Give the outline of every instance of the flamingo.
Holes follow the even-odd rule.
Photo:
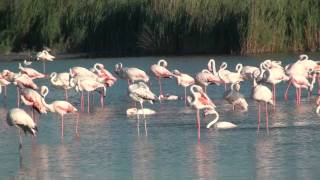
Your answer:
[[[272,61],[271,60],[267,60],[262,63],[261,67],[264,68],[264,69],[261,80],[260,81],[268,83],[272,85],[273,100],[274,106],[276,102],[276,84],[278,84],[283,81],[288,81],[289,79],[290,78],[286,75],[284,70],[282,66],[277,63],[272,63]],[[277,65],[272,65],[275,64]]]
[[[18,73],[20,74],[16,75],[15,76],[13,82],[13,84],[17,86],[17,104],[18,108],[20,104],[20,100],[19,96],[20,92],[20,88],[30,88],[35,90],[38,89],[38,86],[34,83],[30,77],[25,74]]]
[[[43,103],[42,102],[43,97],[36,91],[32,89],[28,88],[24,88],[21,90],[21,94],[20,97],[23,103],[28,106],[31,106],[32,110],[32,117],[34,120],[34,109],[38,111],[38,113],[47,114],[47,110]]]
[[[192,97],[188,96],[187,100],[188,100],[189,105],[196,109],[196,116],[198,132],[198,142],[200,139],[200,109],[215,109],[216,106],[215,105],[205,92],[203,90],[200,86],[196,85],[192,85],[190,88],[190,90],[193,96]]]
[[[36,136],[36,134],[38,130],[37,126],[29,115],[22,109],[17,108],[13,108],[7,113],[7,117],[6,117],[8,125],[17,127],[19,132],[19,150],[23,149],[22,148],[22,143],[21,130],[23,130],[25,134],[29,133],[33,136]]]
[[[185,104],[186,106],[187,98],[187,94],[186,96],[187,91],[188,90],[186,90],[188,86],[193,85],[195,82],[194,78],[187,74],[183,73],[182,73],[178,70],[177,69],[173,70],[173,73],[172,73],[175,78],[176,78],[177,82],[177,83],[179,86],[183,86],[184,88],[184,98]]]
[[[74,86],[71,85],[73,85],[71,81],[70,80],[70,74],[65,72],[64,73],[60,73],[52,72],[50,75],[50,81],[54,86],[64,89],[65,99],[66,100],[68,100],[68,89],[70,89]]]
[[[0,75],[0,95],[2,92],[2,87],[4,87],[4,97],[8,96],[7,95],[7,86],[12,83],[10,83],[10,82],[3,78],[1,74]]]
[[[238,126],[234,124],[229,122],[224,121],[220,122],[218,122],[219,118],[219,114],[215,109],[211,109],[205,112],[205,116],[210,115],[208,114],[212,114],[216,115],[215,119],[210,122],[211,123],[208,123],[206,127],[209,129],[212,125],[213,126],[217,129],[228,129],[235,128]]]
[[[254,71],[258,70],[260,69],[254,66],[244,66],[241,71],[240,73],[244,79],[251,80],[253,80],[253,75]]]
[[[133,83],[136,81],[144,81],[145,83],[149,82],[149,77],[143,70],[133,67],[123,67],[122,63],[119,63],[115,65],[115,73],[122,79],[128,80],[128,85],[130,80],[132,84]]]
[[[43,63],[43,72],[44,74],[46,70],[45,65],[45,61],[53,61],[55,58],[55,56],[53,56],[46,50],[42,50],[42,51],[37,53],[36,58],[37,56],[37,60],[41,60]]]
[[[127,108],[126,114],[129,116],[134,116],[138,115],[137,116],[145,114],[143,115],[152,115],[156,113],[154,110],[147,108],[141,109],[133,108],[129,108],[128,110]]]
[[[71,77],[76,77],[81,79],[85,79],[89,78],[97,80],[98,79],[99,79],[98,75],[97,75],[86,68],[77,66],[75,67],[70,68],[69,72]]]
[[[84,100],[83,91],[87,91],[87,100],[88,104],[87,108],[88,114],[90,111],[90,98],[89,93],[98,89],[99,88],[103,88],[103,93],[100,92],[100,101],[102,108],[103,106],[103,99],[106,95],[106,89],[105,85],[99,82],[94,80],[95,79],[81,79],[83,80],[78,79],[75,86],[76,87],[76,91],[81,91],[81,109],[83,112],[84,108]],[[71,79],[71,81],[75,81],[73,80]]]
[[[159,85],[160,95],[160,96],[163,95],[161,80],[161,78],[172,78],[173,74],[166,68],[167,66],[168,65],[166,60],[162,59],[158,61],[157,64],[153,64],[151,67],[151,70],[156,77],[157,77]]]
[[[104,83],[109,87],[111,87],[117,80],[117,78],[112,75],[109,71],[105,69],[103,64],[99,63],[97,63],[94,65],[94,69],[96,73],[97,71],[98,76],[104,79]]]
[[[306,90],[312,91],[313,87],[313,83],[312,85],[305,76],[297,75],[291,77],[292,84],[295,86],[296,90],[296,103],[297,105],[301,103],[301,88],[308,89]],[[316,75],[317,74],[314,74],[312,82],[313,80],[314,82]]]
[[[246,111],[248,110],[248,104],[243,95],[239,91],[239,89],[234,89],[234,86],[240,84],[232,84],[230,89],[226,91],[225,92],[223,96],[224,99],[228,102],[233,105],[233,109],[234,111],[235,107],[239,107],[241,110]]]
[[[260,113],[261,109],[260,107],[260,103],[263,102],[265,103],[266,123],[267,134],[268,132],[269,134],[268,123],[268,103],[272,105],[273,105],[272,94],[271,90],[268,87],[261,84],[257,84],[256,79],[255,77],[253,80],[252,96],[254,100],[258,101],[259,106],[258,109],[258,132],[260,128]],[[257,70],[256,72],[258,72]]]
[[[217,75],[216,66],[215,60],[213,59],[209,59],[207,66],[209,71],[212,72],[213,75]]]
[[[131,98],[133,100],[140,103],[141,109],[142,112],[144,117],[145,118],[143,103],[145,101],[149,101],[152,105],[154,101],[158,100],[157,97],[149,88],[146,83],[139,81],[141,82],[131,84],[128,88],[129,92],[129,95]],[[144,118],[145,133],[147,134],[146,121]],[[137,114],[138,121],[139,119],[139,113],[135,113]],[[139,130],[139,120],[137,126]]]
[[[204,91],[206,92],[207,86],[210,84],[215,84],[220,85],[221,81],[222,80],[218,77],[213,75],[209,70],[205,69],[204,68],[201,72],[197,73],[197,74],[195,78],[195,83],[203,87],[204,87]]]
[[[32,62],[31,61],[27,61],[25,58],[23,64],[26,66],[28,66],[32,64]]]
[[[243,76],[241,75],[241,71],[243,67],[243,65],[239,63],[239,64],[236,65],[236,71],[238,72],[231,72],[227,70],[226,71],[227,65],[226,63],[222,63],[222,64],[218,72],[219,79],[220,78],[224,83],[225,84],[232,83],[230,84],[238,83],[244,80]]]
[[[25,74],[31,78],[32,79],[43,78],[47,77],[45,75],[39,72],[32,68],[23,67],[20,62],[19,64],[19,69],[22,74]]]
[[[45,103],[45,99],[47,95],[49,92],[49,90],[47,86],[42,86],[41,89],[41,95],[44,97],[41,99],[43,104],[50,112],[54,113],[58,113],[61,117],[61,138],[63,138],[64,134],[64,115],[69,113],[76,114],[77,118],[76,119],[76,133],[78,136],[78,129],[79,113],[77,112],[78,110],[70,103],[66,101],[55,101],[50,104]]]

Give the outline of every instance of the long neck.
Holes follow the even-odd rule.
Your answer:
[[[216,69],[215,60],[213,59],[211,59],[208,64],[208,69],[211,70],[214,75],[216,75],[217,74]]]
[[[211,111],[210,114],[215,114],[216,116],[214,120],[210,122],[207,126],[207,128],[209,128],[213,125],[219,120],[219,116],[218,112],[214,110],[209,110]]]
[[[51,79],[50,80],[53,85],[57,85],[58,84],[57,81],[57,72],[56,74],[55,72],[51,74]]]
[[[44,92],[41,93],[43,97],[41,99],[42,104],[48,109],[49,109],[50,112],[55,112],[55,110],[53,106],[53,104],[47,104],[45,101],[45,97],[47,96],[48,92],[48,91]]]

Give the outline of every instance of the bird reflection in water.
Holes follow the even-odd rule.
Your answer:
[[[196,167],[197,179],[216,179],[216,174],[214,165],[212,161],[214,158],[209,157],[213,154],[212,150],[208,150],[210,149],[205,144],[197,143],[195,147],[194,146],[194,151],[196,160],[196,164],[195,162]]]

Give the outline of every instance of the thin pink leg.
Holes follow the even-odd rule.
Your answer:
[[[269,134],[269,130],[268,121],[268,104],[266,101],[265,107],[266,105],[265,109],[266,113],[266,124],[267,134]]]
[[[301,103],[301,88],[299,88],[299,92],[298,90],[299,94],[299,97],[298,95],[299,101],[299,106]]]
[[[298,88],[296,88],[296,105],[298,105]]]
[[[284,99],[287,100],[288,100],[288,91],[292,83],[292,82],[291,78],[290,80],[287,87],[284,95]]]
[[[67,89],[64,89],[65,99],[67,102],[68,100],[68,94]]]
[[[20,103],[20,91],[18,85],[16,91],[17,89],[17,106],[19,109]]]
[[[227,88],[227,86],[225,82],[224,85],[225,91]]]
[[[89,114],[90,112],[90,95],[88,90],[87,95],[87,110]]]
[[[81,111],[84,112],[84,95],[82,90],[81,93]]]
[[[200,113],[198,108],[196,113],[198,114],[196,114],[197,118],[197,122],[198,136],[198,141],[200,141]]]
[[[7,95],[7,86],[4,86],[4,96],[6,99]]]
[[[79,135],[78,131],[79,117],[79,113],[76,113],[76,128],[75,129],[77,137]]]
[[[161,95],[163,95],[162,89],[161,78],[162,77],[158,77],[159,88],[160,94]]]
[[[43,61],[43,72],[45,75],[46,72],[45,61]]]
[[[64,117],[65,116],[61,115],[61,139],[63,139],[64,135]]]
[[[104,106],[104,98],[102,92],[100,95],[100,102],[102,109]]]
[[[275,84],[273,84],[273,99],[274,107],[276,104],[276,91]]]
[[[260,121],[261,119],[260,114],[261,110],[260,103],[259,101],[258,108],[258,131],[259,133],[260,125]]]
[[[188,87],[184,87],[184,95],[185,107],[187,104],[187,99],[186,95],[187,93],[187,89],[186,88]]]

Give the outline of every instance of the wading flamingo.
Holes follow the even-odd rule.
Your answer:
[[[224,121],[220,122],[218,122],[219,118],[219,114],[215,109],[211,109],[205,112],[205,116],[209,115],[210,114],[214,114],[216,116],[214,120],[213,120],[209,123],[208,123],[206,127],[209,129],[212,126],[214,126],[214,128],[219,129],[230,129],[235,128],[238,126],[234,124],[229,122]]]
[[[186,106],[187,98],[187,90],[186,90],[188,86],[193,85],[195,82],[194,78],[187,74],[183,73],[182,74],[179,70],[175,69],[177,70],[173,70],[173,75],[176,79],[179,86],[183,86],[184,88],[184,98],[185,104]]]
[[[122,63],[119,63],[115,65],[115,69],[114,72],[122,79],[124,79],[128,81],[128,84],[133,83],[136,81],[144,81],[145,83],[149,82],[149,77],[143,70],[133,67],[123,67]]]
[[[45,103],[45,99],[49,91],[48,87],[44,86],[42,86],[41,89],[41,95],[43,96],[42,101],[43,105],[51,112],[54,113],[58,113],[61,117],[61,137],[63,140],[64,132],[64,115],[67,114],[75,114],[76,116],[76,126],[75,130],[77,135],[78,135],[78,129],[79,113],[77,112],[78,110],[70,103],[66,101],[54,101],[50,104]]]
[[[29,133],[33,136],[36,136],[37,130],[38,132],[37,126],[29,115],[22,109],[16,108],[12,108],[7,114],[7,121],[8,125],[17,127],[19,132],[19,151],[21,152],[22,147],[22,143],[21,130],[23,130],[25,134]]]
[[[65,72],[64,73],[60,73],[52,72],[50,75],[50,81],[52,84],[53,85],[59,88],[65,89],[64,90],[65,101],[66,100],[68,100],[68,89],[71,89],[73,87],[71,82],[70,79],[70,74]]]
[[[168,65],[166,60],[162,59],[158,61],[157,64],[153,64],[150,69],[151,69],[151,70],[156,77],[157,77],[159,85],[160,96],[163,95],[162,85],[161,82],[161,78],[172,78],[173,74],[167,69],[167,65]]]
[[[239,107],[242,111],[247,111],[248,109],[248,104],[243,95],[239,92],[239,88],[234,88],[234,86],[241,86],[238,84],[231,84],[231,88],[224,93],[223,98],[233,106],[233,110],[235,110],[235,107]]]
[[[37,56],[37,60],[39,60],[43,62],[43,73],[44,73],[46,72],[45,61],[53,61],[55,58],[55,56],[52,56],[47,50],[43,50],[43,51],[37,53],[36,58]]]

